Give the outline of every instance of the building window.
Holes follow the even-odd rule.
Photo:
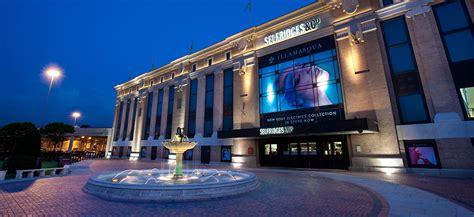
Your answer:
[[[422,168],[440,168],[441,166],[435,141],[433,140],[420,140],[418,141],[405,141],[405,148],[407,156],[407,159],[409,167]]]
[[[130,140],[132,141],[134,138],[135,122],[137,111],[137,107],[138,99],[140,98],[136,97],[135,97],[133,109],[132,120],[131,129]]]
[[[174,86],[170,86],[169,89],[169,94],[168,105],[167,114],[166,131],[165,138],[170,140],[173,129],[172,131],[172,128],[173,114],[174,96]]]
[[[287,143],[289,144],[285,144],[286,148],[283,152],[283,155],[297,155],[299,154],[298,149],[298,143]]]
[[[146,158],[146,153],[147,147],[141,147],[140,156],[140,158]]]
[[[233,68],[229,68],[229,69],[224,70],[223,75],[224,73],[224,79],[223,98],[223,125],[222,130],[232,130],[233,128]]]
[[[171,75],[171,79],[174,79],[175,78],[175,74],[173,72]]]
[[[129,113],[130,107],[130,99],[127,99],[126,106],[125,114],[124,127],[124,131],[122,135],[122,140],[125,140],[127,136],[128,126]]]
[[[393,0],[382,0],[383,6],[385,7],[393,4],[394,3]]]
[[[195,72],[197,69],[197,65],[196,64],[192,64],[192,72]]]
[[[403,124],[428,122],[429,118],[425,99],[421,83],[419,79],[418,71],[409,35],[404,16],[403,16],[382,22],[382,31],[384,36],[385,44],[393,81],[400,115],[401,123]]]
[[[468,118],[474,118],[474,87],[469,87],[467,88],[460,88],[460,92],[463,102],[464,108],[466,112]]]
[[[205,103],[204,124],[204,137],[211,137],[213,132],[213,113],[214,85],[214,74],[210,74],[206,76],[206,84],[205,99]]]
[[[153,92],[149,92],[148,95],[147,100],[146,115],[144,123],[144,129],[143,133],[142,140],[147,140],[150,135],[150,128],[151,118],[152,108],[153,96]]]
[[[230,162],[232,161],[232,157],[231,146],[221,146],[221,161],[224,162]]]
[[[213,60],[214,59],[210,58],[208,60],[208,66],[211,66],[213,64]]]
[[[458,1],[450,1],[433,6],[433,9],[437,23],[444,46],[456,88],[459,90],[458,95],[462,105],[464,105],[464,113],[466,118],[470,119],[474,118],[472,108],[473,110],[473,103],[472,99],[474,84],[474,73],[471,72],[474,67],[474,25],[471,20],[464,1],[456,0]]]
[[[337,107],[342,107],[342,94],[338,63],[336,53],[336,49],[331,49],[278,64],[265,67],[259,70],[260,84],[260,114],[297,110],[317,107],[321,110],[330,109]]]
[[[230,60],[231,58],[231,52],[229,51],[228,50],[225,54],[225,56],[226,60]]]
[[[277,149],[278,145],[276,144],[265,144],[264,147],[264,154],[267,155],[277,155]]]
[[[121,128],[121,124],[123,108],[123,101],[121,101],[119,107],[119,113],[117,119],[115,133],[114,137],[114,141],[117,141],[118,139]]]
[[[164,80],[163,75],[160,79],[160,83],[163,83]]]
[[[187,132],[187,136],[190,138],[194,138],[196,127],[196,113],[197,97],[197,93],[198,87],[197,89],[198,84],[197,79],[193,79],[190,83],[190,87],[189,104],[188,115]]]
[[[161,128],[162,109],[163,101],[163,89],[160,89],[158,92],[157,105],[157,109],[155,126],[154,139],[159,139]]]
[[[193,149],[190,149],[188,150],[183,153],[184,155],[184,160],[192,160],[193,158]]]

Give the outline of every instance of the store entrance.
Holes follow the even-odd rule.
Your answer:
[[[348,169],[349,163],[347,144],[345,136],[311,136],[309,137],[299,137],[283,138],[261,139],[259,142],[260,164],[263,166],[285,167],[308,168],[317,168],[340,169]]]

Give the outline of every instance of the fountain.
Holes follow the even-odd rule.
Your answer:
[[[173,140],[163,142],[163,146],[169,149],[171,153],[175,153],[176,155],[176,165],[173,177],[174,180],[179,180],[183,179],[182,166],[182,161],[183,153],[186,151],[195,147],[197,143],[189,141],[189,140],[183,133],[183,129],[178,127],[176,135]]]
[[[105,172],[91,176],[84,187],[83,190],[87,193],[109,200],[129,201],[140,202],[169,202],[199,200],[230,196],[247,192],[256,189],[258,184],[255,174],[243,171],[231,170],[201,169],[187,169],[183,170],[182,163],[182,158],[185,151],[195,147],[197,143],[189,140],[183,133],[182,129],[178,127],[176,135],[172,140],[163,142],[163,146],[169,149],[171,153],[176,153],[176,158],[175,167],[173,172],[169,169],[161,169],[130,170]]]

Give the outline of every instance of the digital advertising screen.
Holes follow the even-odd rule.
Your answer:
[[[411,143],[407,144],[407,152],[409,163],[411,167],[439,167],[438,157],[437,156],[437,152],[433,143],[429,142],[413,142],[415,143]]]
[[[228,162],[232,161],[231,160],[231,155],[232,157],[231,151],[231,147],[229,146],[222,146],[221,151],[221,161]]]
[[[262,126],[284,126],[298,124],[305,124],[318,122],[321,120],[339,120],[343,119],[341,110],[342,106],[342,92],[339,74],[339,69],[336,49],[332,37],[326,37],[271,54],[259,58],[260,105],[261,123]]]

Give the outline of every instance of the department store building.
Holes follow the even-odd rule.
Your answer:
[[[474,169],[474,41],[473,37],[474,3],[470,0],[445,1],[429,0],[408,1],[368,0],[320,0],[283,16],[240,32],[204,49],[182,57],[115,87],[117,98],[113,128],[113,140],[107,147],[108,157],[153,160],[174,157],[161,143],[172,138],[180,126],[189,138],[198,142],[198,146],[184,154],[184,159],[204,163],[219,163],[240,166],[327,168],[394,172],[412,170],[419,168],[442,169]]]

